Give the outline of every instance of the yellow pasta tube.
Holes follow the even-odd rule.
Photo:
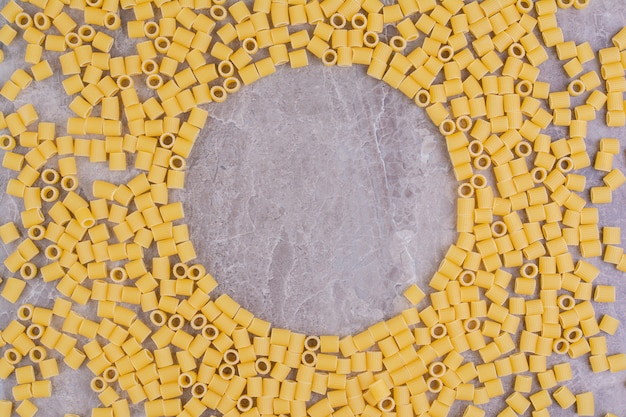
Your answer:
[[[577,411],[578,415],[583,416],[592,416],[595,414],[595,410],[594,397],[592,392],[587,392],[576,395],[576,401]]]
[[[24,290],[26,285],[24,281],[13,278],[7,278],[6,282],[2,291],[0,295],[8,301],[12,303],[16,303],[19,298]]]

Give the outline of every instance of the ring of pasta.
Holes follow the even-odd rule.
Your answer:
[[[601,77],[583,66],[595,58],[590,45],[566,42],[556,20],[557,7],[585,9],[588,0],[488,0],[466,4],[461,0],[402,0],[388,6],[376,1],[275,2],[255,0],[252,10],[241,0],[225,8],[222,1],[188,3],[93,0],[82,6],[84,25],[78,25],[60,2],[48,1],[33,18],[15,1],[7,2],[0,14],[20,29],[29,45],[25,57],[30,73],[17,69],[0,91],[5,99],[14,100],[24,88],[53,76],[53,66],[41,56],[43,48],[59,54],[64,91],[73,98],[69,108],[76,116],[66,121],[67,136],[57,136],[54,123],[40,122],[35,106],[27,104],[0,119],[3,166],[15,172],[5,191],[25,203],[20,219],[28,237],[23,239],[13,222],[0,227],[2,242],[22,241],[3,263],[12,272],[20,271],[23,279],[7,278],[0,296],[16,304],[30,279],[39,276],[64,295],[49,309],[22,305],[16,318],[2,332],[2,341],[11,346],[0,360],[0,378],[15,374],[18,382],[13,392],[18,414],[31,417],[38,409],[29,399],[51,396],[50,379],[58,374],[57,361],[44,348],[61,354],[66,365],[75,370],[84,363],[95,375],[91,385],[104,407],[93,408],[92,416],[128,416],[128,402],[143,403],[146,416],[198,416],[210,408],[230,417],[270,414],[298,417],[412,415],[446,416],[456,400],[467,401],[464,417],[485,416],[479,406],[506,392],[501,379],[516,374],[514,391],[506,398],[507,414],[523,414],[531,405],[540,412],[553,402],[547,390],[572,378],[569,362],[546,369],[546,356],[567,354],[574,359],[591,352],[590,365],[595,372],[626,370],[626,354],[608,355],[598,332],[615,333],[619,321],[605,314],[598,322],[593,303],[615,301],[615,287],[593,283],[600,270],[585,259],[575,261],[568,247],[577,245],[583,258],[600,256],[623,272],[626,266],[618,228],[604,228],[600,239],[599,213],[578,194],[586,189],[585,177],[575,172],[592,164],[584,142],[588,123],[605,107],[608,126],[624,126],[626,28],[612,38],[614,46],[600,50]],[[211,300],[217,281],[198,263],[180,202],[170,202],[169,190],[184,187],[186,162],[209,114],[199,105],[221,101],[288,63],[293,69],[307,65],[310,53],[327,66],[366,65],[367,74],[402,92],[425,112],[444,137],[458,186],[457,241],[452,244],[431,280],[429,297],[415,284],[403,293],[413,306],[354,335],[315,337],[273,327],[224,294]],[[121,185],[99,180],[91,184],[93,200],[80,190],[76,157],[88,157],[92,163],[108,162],[109,170],[126,171],[129,153],[134,154],[134,167],[143,172]],[[606,173],[603,186],[590,188],[591,203],[608,203],[626,178],[612,163],[620,148],[617,139],[604,138],[593,167]],[[568,77],[575,78],[565,91],[550,91],[550,85],[539,80],[539,65],[548,59],[546,48],[554,47]],[[576,403],[580,415],[593,415],[593,395],[589,392],[575,395],[563,384],[551,395],[562,408]],[[131,56],[110,56],[114,40],[108,33],[125,22],[129,38],[144,38]],[[71,307],[97,301],[97,319],[79,316]],[[544,132],[551,125],[569,127],[568,139],[554,140]],[[8,46],[18,33],[9,24],[0,28],[0,42]],[[43,249],[49,263],[39,268],[30,262]],[[121,21],[117,8],[133,9],[135,20]],[[138,97],[140,84],[157,93],[145,101]],[[524,372],[535,372],[541,389],[531,394],[532,380]],[[142,252],[154,246],[158,254],[147,265]],[[39,366],[38,381],[31,366],[16,366],[28,358]],[[586,101],[571,112],[572,99],[585,93]],[[0,400],[0,414],[10,414],[13,403]],[[399,34],[386,40],[385,25],[393,25]],[[150,326],[138,317],[138,308],[150,313]],[[482,363],[476,364],[462,354],[474,350]],[[51,325],[53,315],[64,319],[60,330]],[[492,168],[495,184],[479,172]],[[78,336],[91,340],[77,347]],[[508,268],[520,268],[515,280]],[[254,60],[261,49],[270,55]],[[532,168],[525,159],[535,152]],[[183,404],[181,398],[188,391],[192,397]],[[105,140],[75,138],[94,135]],[[559,289],[572,293],[557,297]]]

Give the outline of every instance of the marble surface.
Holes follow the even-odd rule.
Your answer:
[[[414,281],[424,289],[455,236],[456,184],[441,136],[421,111],[399,92],[365,75],[365,68],[325,68],[314,59],[309,67],[295,70],[283,67],[275,74],[246,88],[222,104],[206,106],[211,115],[188,163],[187,190],[173,193],[173,199],[183,201],[190,231],[200,259],[220,283],[216,294],[226,293],[259,316],[279,326],[311,334],[351,334],[410,306],[401,293]],[[610,37],[626,23],[626,11],[618,0],[593,0],[588,10],[558,12],[567,39],[591,42],[595,49],[610,45]],[[64,366],[60,377],[54,380],[55,395],[49,400],[36,400],[46,417],[72,412],[85,416],[99,401],[87,387],[92,374],[86,368],[75,372]],[[623,374],[592,374],[584,358],[572,362],[575,379],[567,384],[573,392],[594,391],[598,417],[609,411],[626,417],[626,391]],[[26,102],[35,102],[42,121],[63,122],[68,116],[69,99],[55,89],[63,78],[58,74],[24,93],[13,104],[0,99],[0,110],[7,114]],[[626,319],[624,275],[597,259],[592,261],[603,270],[597,283],[617,285],[618,303],[598,306],[596,311]],[[120,183],[135,173],[110,173],[103,164],[95,170],[80,162],[82,191],[89,197],[91,181],[97,177]],[[626,227],[623,209],[626,198],[623,189],[614,195],[614,203],[600,208],[602,225]],[[51,287],[32,282],[20,302],[51,306],[57,292]],[[588,141],[590,153],[596,152],[601,136],[624,138],[625,129],[607,129],[599,119],[591,124]],[[7,60],[0,65],[0,82],[21,65],[23,41],[4,49]],[[0,224],[18,220],[22,202],[3,194],[0,198]],[[542,77],[559,89],[568,84],[555,60],[542,66]],[[626,352],[626,331],[622,326],[614,337],[608,338],[609,353]],[[15,307],[0,298],[0,329],[14,316]],[[0,383],[0,398],[10,398],[14,377]],[[588,186],[600,185],[600,174],[587,168]],[[503,406],[503,398],[488,404],[488,415],[495,415]],[[573,410],[550,409],[551,416],[572,416]],[[0,169],[0,190],[4,187],[11,173]],[[0,246],[0,260],[14,249],[14,245]],[[615,165],[626,171],[623,151],[615,160]],[[78,310],[85,315],[93,314],[93,305]],[[555,128],[549,132],[558,138],[566,133]],[[513,380],[505,377],[505,389],[511,389]],[[460,416],[460,404],[449,415]],[[134,407],[134,415],[142,415],[142,407]],[[552,357],[550,363],[560,363],[564,359]],[[0,275],[10,275],[2,265]]]
[[[242,91],[211,112],[205,139],[198,144],[190,161],[189,183],[194,185],[181,195],[193,222],[192,235],[204,238],[200,253],[222,284],[221,291],[237,295],[241,303],[275,325],[313,334],[344,334],[357,332],[406,305],[401,292],[419,277],[431,275],[455,234],[455,183],[444,148],[419,109],[398,92],[369,77],[362,77],[362,68],[338,69],[314,65],[296,71],[286,68]]]

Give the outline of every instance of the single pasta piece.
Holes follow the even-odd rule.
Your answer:
[[[15,278],[7,278],[6,282],[2,291],[0,295],[8,301],[12,303],[16,303],[24,290],[26,286],[26,282]]]
[[[0,238],[5,245],[15,241],[21,237],[17,228],[13,222],[10,222],[0,226]]]
[[[595,410],[594,397],[592,392],[587,392],[576,395],[576,402],[577,412],[579,416],[591,416],[595,415]]]

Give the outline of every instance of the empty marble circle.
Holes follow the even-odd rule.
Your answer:
[[[357,332],[410,306],[401,293],[414,281],[425,287],[455,237],[456,183],[442,137],[421,109],[401,93],[363,74],[363,68],[328,68],[315,64],[298,70],[284,68],[246,88],[223,103],[209,108],[210,117],[188,161],[187,188],[179,196],[185,205],[186,216],[198,257],[220,284],[215,293],[226,293],[261,319],[269,320],[273,325],[311,334],[347,334]]]

